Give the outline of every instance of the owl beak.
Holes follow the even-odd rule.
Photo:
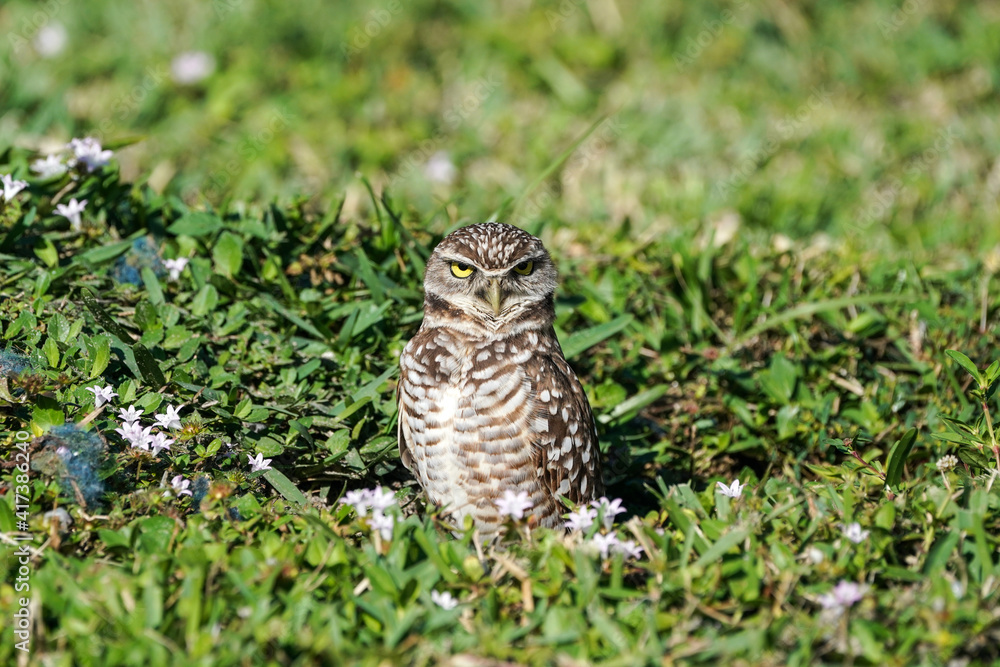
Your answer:
[[[495,316],[499,316],[501,312],[502,296],[500,282],[499,278],[494,278],[489,280],[489,286],[487,292],[488,299]]]

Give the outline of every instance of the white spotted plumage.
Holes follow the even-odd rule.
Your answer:
[[[487,223],[461,229],[441,241],[426,265],[424,322],[401,356],[398,435],[402,462],[411,470],[433,503],[446,507],[458,524],[471,515],[480,534],[495,535],[502,518],[495,503],[507,490],[527,493],[532,505],[529,517],[542,526],[560,525],[564,497],[576,503],[589,502],[603,493],[597,435],[589,404],[576,375],[565,360],[553,330],[556,271],[540,240],[510,225]],[[450,268],[456,263],[474,270],[463,279]],[[501,297],[494,303],[486,296],[492,282]]]

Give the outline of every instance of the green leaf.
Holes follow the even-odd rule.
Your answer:
[[[218,304],[219,298],[218,290],[211,284],[207,282],[199,291],[192,302],[191,309],[192,315],[199,317],[203,317],[214,310]]]
[[[200,237],[211,235],[223,227],[223,223],[216,215],[206,212],[189,212],[168,227],[167,231],[173,234]]]
[[[108,365],[110,360],[110,345],[111,341],[109,336],[102,334],[92,336],[91,365],[89,379],[97,378],[104,372]]]
[[[292,502],[302,505],[307,504],[307,498],[283,473],[276,469],[271,468],[266,470],[263,476],[283,497]]]
[[[144,267],[141,272],[141,277],[149,295],[149,301],[153,304],[159,306],[165,302],[161,286],[157,277],[150,267]]]
[[[798,376],[798,368],[784,356],[777,353],[772,359],[768,369],[760,374],[761,387],[777,402],[787,404],[791,399],[793,395]]]
[[[58,251],[51,241],[46,237],[38,237],[34,246],[34,253],[40,259],[50,268],[54,267],[58,265]]]
[[[905,462],[910,454],[916,440],[917,430],[914,427],[905,433],[894,445],[890,451],[887,461],[885,484],[891,488],[897,487],[900,483]]]
[[[227,277],[234,278],[239,274],[243,259],[243,242],[241,238],[229,231],[225,231],[218,238],[212,250],[212,254],[216,270],[221,274]]]
[[[15,529],[15,518],[12,510],[5,500],[0,500],[0,531],[7,533],[12,533]]]
[[[625,314],[610,321],[575,333],[567,337],[562,346],[566,358],[571,359],[625,329],[635,318],[630,314]]]
[[[48,362],[50,367],[58,369],[60,356],[58,345],[53,337],[49,336],[46,340],[42,347],[42,351]]]
[[[944,352],[966,370],[980,385],[984,384],[983,378],[977,366],[972,362],[970,358],[960,351],[949,349]]]

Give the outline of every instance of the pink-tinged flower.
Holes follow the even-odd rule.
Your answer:
[[[179,408],[168,406],[165,413],[161,414],[156,414],[155,417],[158,426],[165,429],[178,428],[182,425],[179,418]]]
[[[61,216],[66,218],[70,222],[73,229],[79,231],[82,227],[81,213],[85,210],[88,200],[77,201],[74,197],[68,204],[58,204],[56,207],[56,213]]]
[[[119,395],[113,391],[111,386],[109,385],[102,388],[98,385],[93,386],[86,389],[94,394],[95,402],[95,407],[98,408],[105,404],[110,402],[115,397]]]
[[[184,52],[176,56],[171,63],[171,77],[178,85],[191,85],[201,81],[213,73],[215,69],[215,60],[209,53],[199,51]]]
[[[130,424],[135,423],[144,412],[141,408],[137,410],[134,405],[130,405],[128,409],[120,408],[119,411],[119,418],[126,424]]]
[[[503,497],[494,501],[501,514],[517,520],[523,519],[525,512],[533,507],[533,501],[531,501],[526,491],[522,491],[515,493],[509,489],[504,492]]]
[[[176,442],[165,434],[161,432],[153,435],[151,440],[150,445],[153,456],[158,456],[159,452],[163,450],[169,450],[171,445]]]
[[[108,165],[113,154],[112,150],[103,150],[99,141],[92,137],[86,137],[82,139],[73,138],[67,146],[73,153],[74,157],[71,161],[72,165],[83,164],[89,173]]]
[[[388,540],[392,538],[393,528],[395,522],[394,517],[380,512],[375,512],[369,520],[369,524],[373,530],[378,530],[384,540]]]
[[[583,506],[574,512],[570,512],[567,516],[567,520],[564,525],[567,529],[579,531],[585,531],[593,525],[599,512],[595,509]]]
[[[591,502],[591,505],[597,509],[602,518],[604,525],[609,531],[613,525],[615,517],[619,514],[625,513],[627,511],[622,505],[622,500],[618,498],[610,500],[604,496],[599,499]]]
[[[173,490],[179,497],[184,495],[193,496],[192,492],[188,488],[191,483],[189,480],[184,479],[182,475],[177,475],[171,479],[171,486]]]
[[[114,430],[133,447],[143,450],[149,451],[152,440],[152,426],[144,428],[138,423],[126,424],[122,427]]]
[[[621,553],[627,558],[636,559],[640,558],[644,548],[636,544],[633,540],[619,540],[617,544],[612,549],[617,553]]]
[[[590,539],[590,543],[600,552],[602,559],[608,558],[610,551],[619,546],[619,539],[615,533],[609,533],[605,534],[597,533]]]
[[[440,607],[446,610],[450,610],[455,608],[459,604],[459,600],[453,597],[450,592],[444,592],[432,591],[430,595],[432,601]]]
[[[271,468],[270,464],[273,459],[263,459],[263,454],[258,453],[256,457],[252,457],[248,455],[248,461],[251,466],[251,472],[256,472],[269,469]]]
[[[183,258],[171,259],[167,259],[162,262],[168,271],[170,280],[177,280],[189,262],[189,258]]]
[[[841,524],[842,534],[845,538],[857,544],[861,543],[868,538],[870,531],[862,529],[860,523],[854,522],[847,525]]]
[[[382,513],[387,509],[397,504],[394,494],[391,491],[385,490],[380,486],[378,486],[369,492],[366,500],[368,504],[376,514]]]
[[[5,175],[0,175],[0,183],[2,183],[2,194],[3,200],[8,202],[13,200],[16,195],[23,190],[28,187],[28,182],[13,179],[12,175],[7,174]]]
[[[355,510],[359,517],[366,516],[369,504],[368,500],[371,493],[369,489],[349,490],[339,502],[343,504],[352,506]]]
[[[837,616],[841,615],[844,611],[863,599],[864,594],[867,590],[867,586],[852,582],[842,580],[829,593],[819,596],[818,601],[823,608],[833,613]]]
[[[743,488],[746,486],[741,484],[738,478],[729,486],[722,482],[717,482],[717,492],[725,496],[732,498],[737,498],[741,497]]]

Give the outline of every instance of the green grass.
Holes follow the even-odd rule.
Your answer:
[[[0,613],[8,620],[30,598],[32,664],[440,664],[455,656],[528,664],[990,664],[1000,660],[996,438],[1000,251],[996,206],[998,44],[990,32],[996,6],[972,3],[900,13],[895,3],[663,5],[601,2],[524,7],[422,2],[325,9],[327,3],[54,3],[53,16],[87,57],[40,58],[23,26],[38,5],[15,1],[0,7],[0,34],[28,36],[0,56],[0,173],[28,179],[30,187],[0,207]],[[600,558],[579,534],[511,529],[505,548],[479,561],[469,531],[452,532],[399,463],[394,431],[397,357],[421,321],[423,263],[444,232],[495,214],[542,236],[561,270],[556,329],[597,414],[609,493],[628,507],[614,530],[644,547],[641,559]],[[38,180],[28,170],[39,149],[92,133],[117,149],[111,165],[95,172]],[[129,448],[115,431],[117,409],[134,404],[149,416],[182,407],[171,450],[154,457]],[[339,501],[345,492],[378,484],[397,494],[396,527],[388,540]],[[164,73],[177,51],[212,52],[218,70],[194,88],[177,85]],[[28,497],[30,591],[18,591],[17,494]],[[428,182],[422,166],[438,150],[458,167],[452,184]],[[822,608],[840,582],[860,584],[860,600],[838,615]],[[71,198],[89,200],[79,232],[53,210]],[[343,49],[367,21],[386,22],[365,48]],[[24,659],[7,624],[0,645],[0,664]],[[94,385],[113,387],[113,405],[94,411]],[[165,493],[177,474],[190,481],[191,497]],[[163,260],[180,257],[191,263],[172,281]],[[746,483],[741,498],[725,498],[715,485]],[[251,472],[248,455],[272,459],[272,471]],[[461,601],[452,611],[431,600],[443,591]],[[853,522],[868,535],[857,544],[846,537]],[[28,473],[13,466],[30,453]]]

